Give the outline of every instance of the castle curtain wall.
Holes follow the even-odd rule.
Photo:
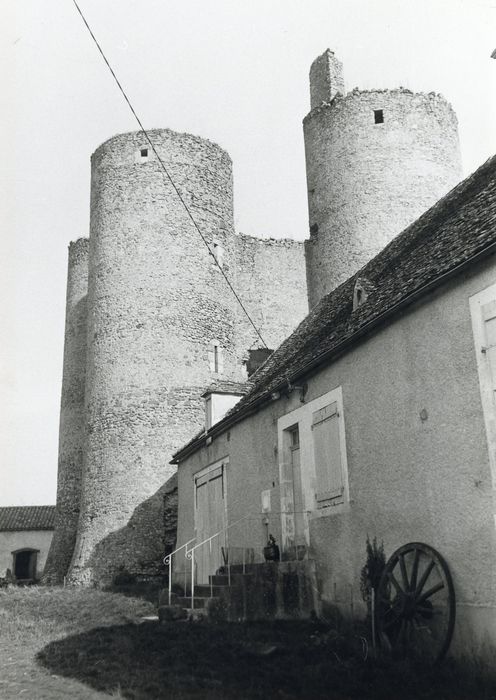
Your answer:
[[[156,574],[171,536],[164,532],[164,497],[170,490],[166,483],[175,470],[168,464],[173,452],[204,424],[203,391],[214,379],[244,380],[243,362],[250,347],[261,343],[199,235],[152,149],[139,131],[117,136],[101,145],[92,156],[91,217],[90,239],[77,240],[70,248],[60,434],[56,530],[44,580],[59,584],[67,573],[72,583],[106,583],[121,569]],[[151,131],[150,136],[205,239],[241,298],[246,302],[268,344],[278,345],[307,313],[303,244],[289,241],[261,241],[234,234],[232,203],[232,165],[228,154],[217,145],[198,137],[163,129]],[[218,353],[218,367],[211,362],[214,345]]]

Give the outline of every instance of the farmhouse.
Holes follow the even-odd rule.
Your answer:
[[[55,520],[55,506],[15,506],[15,507],[0,507],[0,577],[6,578],[8,570],[18,582],[33,582],[41,578],[53,535]]]
[[[172,462],[178,465],[179,510],[177,546],[193,548],[194,583],[205,584],[224,565],[259,567],[269,535],[279,544],[282,562],[273,566],[286,572],[300,568],[312,607],[335,606],[348,615],[364,614],[366,608],[360,594],[360,572],[364,564],[366,537],[383,541],[387,557],[406,543],[423,543],[434,553],[420,573],[423,550],[412,548],[397,559],[402,570],[390,583],[423,587],[420,614],[433,619],[457,598],[452,650],[490,656],[496,651],[496,403],[496,156],[438,201],[361,269],[320,300],[305,319],[252,376],[249,392],[221,419],[176,452]],[[187,582],[192,561],[182,551],[174,557],[175,580]],[[439,552],[448,572],[439,566]]]

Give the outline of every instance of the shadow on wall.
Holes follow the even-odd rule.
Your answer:
[[[145,576],[157,576],[166,572],[163,562],[164,555],[173,550],[175,545],[177,524],[177,476],[175,473],[155,494],[136,507],[127,525],[111,533],[96,545],[91,556],[84,567],[88,574],[88,582],[100,587],[111,583],[116,575],[126,573]],[[80,576],[82,580],[87,581],[86,576]]]

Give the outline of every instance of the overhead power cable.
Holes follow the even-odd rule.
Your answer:
[[[144,127],[139,117],[121,84],[88,23],[77,2],[73,0],[75,6],[93,40],[131,111],[142,132],[146,138],[162,169],[172,186],[190,219],[194,227],[198,233],[233,294],[265,348],[268,347],[265,341],[246,308],[219,262],[216,256],[211,249],[206,239],[195,220],[188,206],[171,176],[163,161],[157,151],[147,131]]]

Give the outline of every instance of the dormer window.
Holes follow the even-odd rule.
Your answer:
[[[236,382],[221,380],[216,380],[209,387],[202,396],[205,402],[205,426],[207,431],[215,424],[221,420],[226,414],[241,398],[246,393],[247,389],[246,385]]]
[[[355,310],[365,303],[373,287],[369,280],[365,278],[357,278],[355,282],[353,294],[353,311]]]

